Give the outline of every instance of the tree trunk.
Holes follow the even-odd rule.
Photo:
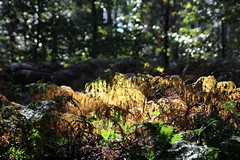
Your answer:
[[[169,15],[170,7],[170,3],[169,1],[171,0],[168,0],[166,6],[167,4],[166,8],[165,17],[164,34],[164,56],[163,54],[164,61],[164,65],[165,69],[168,68],[169,64],[168,47],[169,49],[169,39],[168,35],[169,27]]]
[[[221,33],[221,37],[222,41],[221,40],[222,46],[222,58],[225,58],[226,57],[225,52],[225,25],[224,20],[221,20],[221,31],[222,29]]]
[[[36,12],[38,16],[37,21],[38,19],[37,28],[37,33],[36,37],[37,35],[36,40],[37,40],[36,45],[35,52],[33,54],[32,61],[37,61],[37,60],[39,57],[38,53],[39,51],[40,35],[41,37],[40,32],[41,25],[40,27],[41,23],[41,16],[40,18],[41,14],[41,10],[40,12],[41,7],[40,0],[37,0],[37,8],[35,8],[36,10]]]
[[[51,34],[52,38],[51,47],[52,51],[51,56],[51,60],[52,62],[56,62],[57,61],[58,49],[57,42],[58,44],[58,37],[56,32],[55,29],[57,25],[56,22],[56,18],[53,18],[52,21]],[[56,14],[54,10],[52,13],[53,17],[56,17]]]
[[[97,15],[95,1],[97,0],[92,0],[92,24],[93,28],[91,29],[93,29],[92,36],[92,45],[91,56],[92,58],[96,58],[97,56],[97,31],[98,33],[97,28],[98,28],[97,21]]]
[[[107,9],[106,7],[107,11],[108,16],[107,14],[108,18],[108,23],[107,21],[108,25],[112,26],[113,23],[112,16],[113,3],[112,0],[108,0],[110,1],[107,1]]]

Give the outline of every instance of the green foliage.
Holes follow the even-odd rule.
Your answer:
[[[115,134],[114,130],[110,129],[109,130],[103,129],[101,130],[101,134],[104,139],[104,140],[108,141],[115,138]]]
[[[36,146],[41,144],[42,138],[40,133],[38,129],[33,128],[30,132],[32,134],[28,137],[29,138],[27,139],[33,143],[33,147],[34,145],[36,148]]]
[[[236,103],[238,102],[235,101],[229,101],[231,102],[226,102],[223,104],[223,108],[227,110],[232,110],[236,107]]]
[[[172,136],[171,141],[170,143],[173,144],[178,142],[182,140],[183,140],[184,132],[179,132],[181,133],[177,133]]]
[[[14,147],[13,147],[9,148],[9,149],[7,153],[9,157],[9,159],[20,160],[30,159],[30,158],[26,153],[26,148],[24,149],[19,149],[18,147],[18,149]]]
[[[170,140],[170,138],[174,130],[174,127],[172,126],[162,125],[160,130],[160,134],[163,135],[166,140]]]
[[[237,103],[237,101],[228,101],[230,102],[225,102],[222,107],[226,110],[230,112],[231,114],[231,118],[235,120],[236,121],[235,124],[237,126],[239,126],[240,120],[240,116],[239,112],[238,112],[236,107]]]
[[[53,87],[47,84],[32,84],[25,87],[22,92],[28,93],[31,99],[31,103],[22,105],[8,101],[4,96],[0,96],[0,135],[1,158],[8,159],[42,159],[63,158],[72,159],[76,158],[103,159],[194,159],[223,159],[234,158],[238,156],[239,146],[239,114],[237,110],[238,105],[237,96],[235,91],[236,87],[228,94],[233,93],[235,97],[226,101],[227,97],[228,89],[222,90],[216,86],[216,80],[211,76],[199,78],[192,86],[199,89],[195,93],[193,89],[185,88],[185,84],[179,76],[148,76],[132,77],[133,81],[125,75],[118,73],[107,72],[102,78],[87,85],[86,90],[87,93],[75,92],[67,87]],[[216,99],[202,101],[198,100],[196,93],[203,93],[202,98],[209,96]],[[120,95],[125,104],[119,102],[119,104],[112,102],[118,102],[120,96],[112,96],[117,93]],[[161,91],[161,98],[151,95]],[[218,95],[221,99],[214,98],[214,94]],[[154,97],[150,100],[146,100],[150,96]],[[112,98],[117,97],[111,101],[107,96]],[[133,96],[137,93],[142,96]],[[146,87],[147,89],[139,87],[139,86]],[[206,106],[210,108],[203,108]]]
[[[51,60],[56,61],[66,66],[77,61],[85,60],[94,57],[107,57],[130,56],[136,58],[146,58],[152,61],[164,62],[163,53],[166,52],[167,56],[172,60],[181,60],[190,58],[210,58],[226,54],[229,57],[238,57],[239,50],[238,46],[239,40],[237,36],[239,33],[239,20],[235,18],[239,12],[239,2],[235,1],[223,1],[217,0],[207,1],[203,0],[177,1],[170,0],[158,1],[109,1],[95,1],[95,2],[83,0],[73,1],[62,0],[48,1],[40,1],[30,0],[19,3],[17,0],[8,0],[4,1],[0,1],[0,16],[5,18],[0,19],[0,29],[1,33],[0,40],[1,43],[0,54],[4,63],[17,61],[46,60]],[[231,32],[224,32],[231,29]],[[93,7],[95,7],[95,13]]]
[[[108,141],[115,139],[113,138],[116,138],[115,131],[113,127],[114,127],[113,124],[113,122],[109,122],[107,126],[107,129],[101,129],[100,134],[101,132],[101,136],[105,139],[103,140]]]
[[[43,117],[46,113],[51,107],[51,109],[55,107],[55,102],[50,100],[48,101],[41,101],[35,104],[30,104],[26,106],[13,104],[9,103],[4,103],[1,107],[1,125],[0,132],[1,138],[6,137],[6,140],[0,143],[1,147],[5,147],[4,148],[3,152],[0,152],[5,156],[2,158],[11,159],[31,159],[36,157],[42,154],[44,142],[42,138],[42,134],[40,131],[40,123]]]

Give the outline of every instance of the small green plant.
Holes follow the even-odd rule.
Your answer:
[[[239,128],[240,120],[240,115],[238,111],[236,109],[237,101],[228,101],[230,102],[225,102],[222,106],[223,108],[231,113],[231,117],[234,121],[234,124],[236,128]]]
[[[123,126],[124,130],[124,133],[128,135],[129,134],[133,132],[133,130],[129,124],[127,123],[126,122]]]
[[[111,129],[106,130],[108,129],[102,129],[101,131],[101,135],[104,139],[104,140],[108,141],[114,138],[115,136],[115,131]]]
[[[112,130],[113,124],[113,122],[109,122],[109,126],[108,124],[107,129],[101,129],[101,135],[104,139],[106,141],[112,140],[112,139],[116,138],[115,130],[113,128]]]
[[[23,149],[17,148],[13,146],[14,147],[9,148],[8,152],[9,158],[11,160],[26,160],[31,158],[27,155],[26,150],[24,147]]]
[[[162,126],[161,124],[160,134],[164,136],[166,140],[170,140],[171,137],[173,133],[174,129],[174,127],[172,126],[167,125],[163,124]]]
[[[181,133],[177,133],[172,136],[170,143],[173,144],[182,140],[183,140],[183,135],[184,137],[185,132],[179,132]]]
[[[29,142],[30,141],[31,141],[33,146],[35,147],[41,143],[42,138],[39,131],[37,130],[39,129],[33,128],[30,133],[32,134],[28,137]]]
[[[238,102],[234,101],[228,101],[230,102],[225,102],[222,107],[227,110],[232,110],[236,107],[236,103]]]

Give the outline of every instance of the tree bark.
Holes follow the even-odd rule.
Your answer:
[[[51,34],[52,38],[51,47],[52,51],[51,56],[51,60],[52,62],[56,62],[58,53],[58,47],[57,43],[58,41],[58,37],[56,32],[55,29],[57,25],[56,23],[57,19],[55,18],[53,18],[52,21]],[[53,17],[56,17],[56,13],[54,10],[52,13]]]
[[[164,65],[165,69],[168,68],[169,64],[168,47],[169,49],[169,39],[168,35],[169,27],[169,15],[170,7],[170,3],[169,1],[171,0],[168,0],[166,6],[165,18],[164,33],[164,52],[163,56],[164,60]]]
[[[92,45],[91,49],[92,48],[91,52],[91,56],[92,58],[96,58],[97,56],[97,31],[98,33],[97,28],[98,28],[97,19],[97,15],[95,1],[97,0],[92,0],[92,28],[93,26],[92,31]]]
[[[112,14],[113,4],[112,0],[108,0],[107,3],[107,9],[106,7],[107,11],[108,16],[107,14],[108,18],[108,23],[107,21],[108,25],[112,26],[113,22],[112,18]]]
[[[222,46],[222,58],[225,58],[226,57],[225,52],[225,25],[224,20],[221,20],[221,31],[222,29],[221,33],[221,37],[222,41],[221,40]]]
[[[40,27],[41,23],[41,16],[40,18],[41,14],[41,7],[40,0],[37,0],[37,8],[35,8],[36,10],[37,16],[38,14],[37,22],[38,20],[37,27],[37,33],[36,37],[37,35],[36,40],[37,40],[36,45],[35,52],[33,54],[32,60],[34,61],[38,61],[37,60],[39,56],[38,54],[39,54],[38,52],[40,40],[40,35],[41,37],[40,32],[41,25]]]

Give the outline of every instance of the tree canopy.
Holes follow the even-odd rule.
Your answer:
[[[225,1],[215,0],[185,0],[181,1],[173,0],[153,0],[149,1],[143,0],[129,0],[125,1],[113,0],[57,0],[53,1],[39,0],[28,0],[24,1],[14,0],[1,0],[0,3],[0,46],[0,54],[3,62],[16,62],[47,60],[54,61],[65,64],[91,58],[112,57],[112,58],[124,56],[150,60],[162,66],[166,67],[173,62],[189,60],[193,58],[202,59],[210,59],[215,57],[230,58],[239,58],[240,24],[239,26],[240,19],[238,15],[240,8],[240,3],[236,0]]]

